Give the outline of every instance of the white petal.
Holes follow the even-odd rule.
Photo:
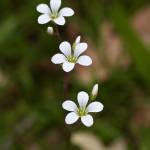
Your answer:
[[[81,39],[81,36],[78,36],[75,41],[75,44],[79,44]]]
[[[66,7],[64,8],[62,8],[59,13],[61,16],[65,16],[68,17],[74,15],[74,11],[70,8]]]
[[[51,61],[55,64],[59,64],[63,63],[66,59],[66,57],[62,54],[58,54],[60,53],[56,54],[52,57]]]
[[[80,92],[79,92],[77,96],[78,102],[80,107],[86,107],[87,103],[89,99],[89,96],[86,92],[82,91]]]
[[[50,4],[52,12],[58,12],[59,7],[60,9],[61,4],[61,0],[50,0]]]
[[[88,66],[92,64],[92,60],[89,56],[83,55],[84,56],[80,56],[77,61],[78,64],[79,62],[79,64],[84,66]]]
[[[72,112],[70,113],[68,113],[65,119],[66,124],[72,124],[76,122],[79,118],[79,117],[76,113]]]
[[[102,103],[98,102],[93,102],[89,104],[87,108],[87,111],[90,112],[98,112],[102,111],[104,107]]]
[[[73,70],[75,65],[74,63],[71,63],[67,61],[66,60],[63,64],[63,66],[62,66],[64,71],[67,72],[69,72]]]
[[[59,18],[54,19],[54,22],[59,25],[64,25],[65,23],[65,18],[62,16],[57,17]]]
[[[60,51],[66,56],[70,56],[71,54],[71,46],[69,42],[65,41],[61,43],[59,47]]]
[[[49,15],[45,14],[41,15],[38,17],[38,23],[40,24],[44,24],[48,23],[51,19],[50,19]]]
[[[46,14],[45,13],[47,14],[51,13],[50,8],[49,9],[48,5],[44,4],[39,4],[36,9],[37,9],[38,12]]]
[[[88,46],[87,43],[78,43],[75,47],[74,51],[74,55],[78,57],[80,55],[84,52],[85,52]]]
[[[87,127],[89,127],[93,125],[93,117],[91,115],[87,115],[82,117],[81,116],[81,120],[83,124]]]
[[[70,100],[66,100],[65,103],[64,101],[62,105],[63,109],[64,109],[68,111],[73,111],[74,112],[77,110],[77,106],[74,102]]]

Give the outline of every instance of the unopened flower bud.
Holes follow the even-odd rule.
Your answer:
[[[95,100],[96,96],[97,98],[98,90],[98,84],[95,84],[93,87],[91,94],[91,99],[94,100]]]
[[[54,32],[53,27],[48,27],[47,29],[47,33],[51,35],[53,35]]]
[[[79,44],[81,39],[81,36],[78,36],[73,44],[72,49],[74,50],[77,44]]]
[[[82,36],[78,36],[75,41],[76,44],[80,43],[81,37]]]

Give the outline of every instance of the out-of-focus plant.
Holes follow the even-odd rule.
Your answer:
[[[41,14],[36,12],[35,7],[40,3],[47,3],[47,0],[0,0],[0,72],[0,149],[4,150],[13,149],[42,149],[47,150],[52,149],[69,150],[78,150],[79,148],[69,142],[70,134],[86,130],[91,132],[102,142],[104,147],[110,148],[117,139],[123,138],[130,150],[150,150],[149,139],[150,139],[149,128],[149,101],[150,97],[149,92],[149,70],[148,66],[149,62],[149,31],[149,23],[147,18],[149,18],[149,0],[120,0],[116,1],[94,0],[72,0],[68,1],[62,0],[62,7],[67,6],[74,9],[76,13],[72,18],[65,17],[66,22],[64,26],[59,26],[59,31],[63,39],[56,41],[56,28],[51,20],[48,24],[38,25],[36,19]],[[102,92],[98,92],[97,99],[102,98],[105,108],[102,113],[97,113],[96,116],[91,115],[97,120],[90,129],[83,126],[77,123],[72,126],[66,126],[64,123],[64,114],[59,100],[66,100],[62,98],[64,94],[63,90],[64,82],[64,73],[59,66],[57,67],[51,63],[49,56],[53,56],[58,48],[59,43],[63,40],[73,43],[74,38],[81,34],[84,41],[88,42],[88,50],[84,53],[94,59],[92,67],[81,67],[76,65],[74,69],[74,73],[68,77],[69,83],[67,89],[69,89],[69,97],[75,98],[77,93],[83,89],[90,93],[93,82],[97,81]],[[106,52],[111,60],[116,53],[116,48],[118,56],[113,65],[105,56]],[[48,30],[47,26],[51,27],[47,34],[42,30]],[[133,23],[136,18],[137,21]]]

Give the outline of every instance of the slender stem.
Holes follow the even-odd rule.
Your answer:
[[[57,25],[54,25],[54,34],[61,42],[62,40],[62,38],[60,34],[59,29]]]
[[[64,98],[66,99],[68,95],[68,91],[69,81],[69,74],[68,73],[64,73]]]
[[[68,95],[68,91],[69,81],[69,74],[68,73],[64,73],[64,98],[66,99]],[[55,33],[55,37],[56,35],[57,37],[61,42],[62,40],[62,38],[60,34],[59,29],[57,25],[53,26],[56,27],[54,29]]]

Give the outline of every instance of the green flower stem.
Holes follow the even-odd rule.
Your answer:
[[[90,99],[92,101],[94,101],[96,99],[97,95],[93,95],[91,92]]]
[[[62,38],[60,34],[58,26],[54,24],[54,35],[60,40],[58,41],[62,41]]]
[[[69,145],[71,143],[69,142],[71,137],[71,132],[69,127],[63,124],[61,127],[61,133],[67,138],[68,142]],[[66,99],[68,95],[69,80],[69,74],[65,72],[64,73],[64,99]],[[62,38],[60,34],[58,26],[54,24],[54,35],[58,38],[61,43],[62,39]],[[67,131],[66,129],[67,127]]]
[[[68,95],[68,91],[69,81],[69,74],[65,72],[64,73],[64,98],[66,99]],[[61,42],[62,40],[62,38],[60,34],[59,29],[57,25],[54,25],[54,32],[56,37],[57,35],[57,37]]]

